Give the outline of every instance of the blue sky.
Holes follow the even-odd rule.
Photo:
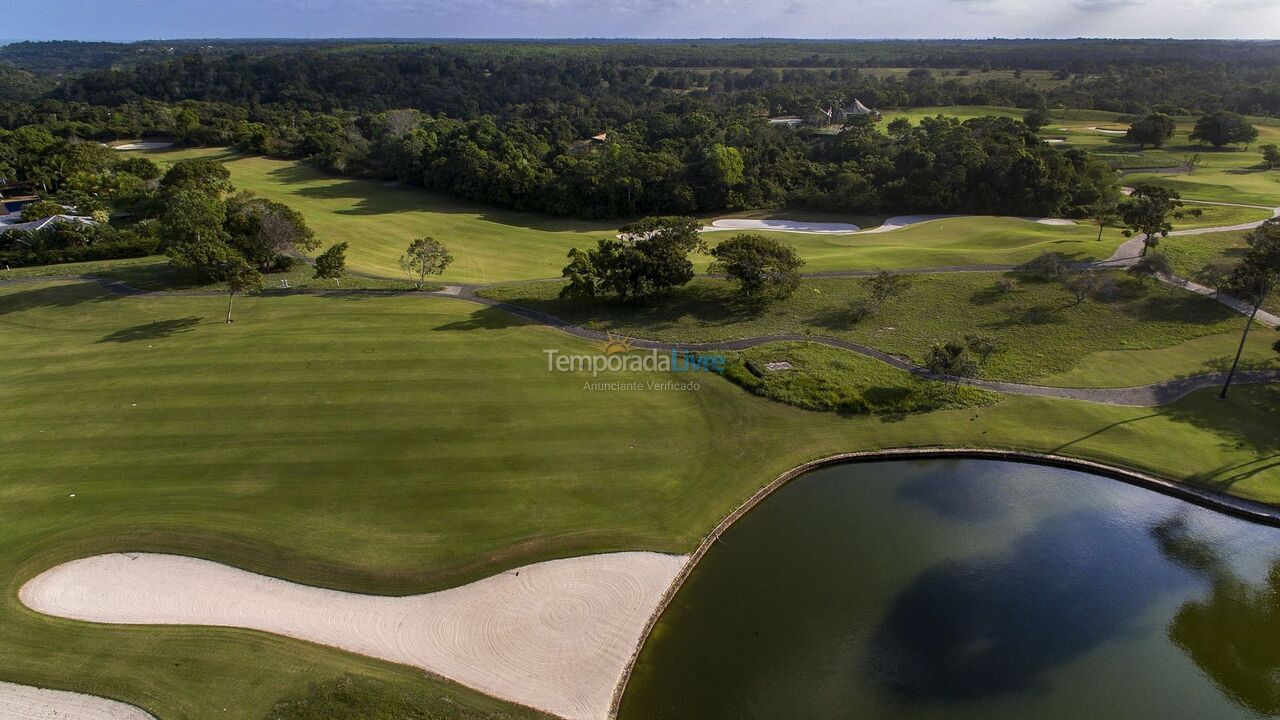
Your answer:
[[[87,39],[120,40],[210,37],[822,37],[859,38],[912,37],[934,38],[1033,37],[1147,37],[1280,38],[1280,0],[0,0],[0,37],[30,39]]]

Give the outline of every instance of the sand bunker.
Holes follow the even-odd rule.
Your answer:
[[[863,231],[863,234],[871,234],[895,231],[908,226],[938,220],[965,217],[977,217],[972,216],[936,214],[937,215],[912,215],[891,217],[885,220],[883,224],[875,228]],[[1051,218],[1021,217],[1016,219],[1047,225],[1076,225],[1075,221],[1069,219]]]
[[[493,695],[575,720],[606,719],[613,690],[662,595],[686,561],[686,557],[644,552],[626,552],[557,560],[531,565],[442,592],[403,597],[371,596],[310,587],[195,558],[157,554],[107,554],[69,562],[44,572],[21,587],[20,600],[30,608],[54,616],[104,623],[212,625],[254,629],[337,647],[356,653],[422,668]]]
[[[114,146],[115,150],[125,151],[140,150],[147,150],[164,149],[172,147],[175,144],[171,142],[132,142]]]
[[[1126,135],[1128,130],[1109,129],[1095,126],[1090,128],[1090,129],[1100,133],[1111,135]]]
[[[7,720],[156,720],[152,715],[134,706],[100,697],[72,692],[45,689],[22,685],[0,682],[0,718]]]
[[[723,219],[714,221],[710,227],[703,228],[703,232],[733,230],[761,230],[796,233],[821,234],[843,234],[856,232],[861,228],[857,225],[846,223],[814,222],[776,219]]]

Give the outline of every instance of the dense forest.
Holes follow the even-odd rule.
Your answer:
[[[1018,121],[990,118],[877,128],[869,117],[810,128],[776,128],[764,118],[779,114],[814,115],[859,99],[875,108],[954,105],[1093,108],[1128,113],[1188,114],[1221,110],[1280,117],[1280,44],[1251,42],[1124,41],[646,42],[240,42],[194,41],[136,43],[18,43],[0,48],[0,129],[35,126],[63,140],[156,137],[310,161],[332,172],[417,184],[483,203],[563,215],[613,217],[794,205],[848,212],[948,212],[1080,215],[1114,189],[1111,173],[1079,152],[1054,150]],[[24,151],[0,134],[0,172],[30,182],[18,169]]]

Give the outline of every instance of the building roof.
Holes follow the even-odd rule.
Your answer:
[[[872,110],[868,108],[857,99],[855,98],[852,104],[843,109],[846,115],[863,115],[872,114]]]
[[[46,228],[54,224],[67,223],[79,224],[89,226],[97,223],[90,217],[58,214],[31,222],[5,224],[0,221],[0,232],[15,231],[35,232]]]

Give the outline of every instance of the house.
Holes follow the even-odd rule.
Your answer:
[[[608,133],[604,132],[589,138],[578,140],[571,144],[567,152],[572,155],[577,155],[607,143],[608,137]]]
[[[865,116],[867,115],[878,116],[879,113],[867,107],[857,99],[855,98],[852,103],[842,108],[830,112],[829,116],[833,122],[843,122],[852,117]]]
[[[0,234],[11,231],[36,232],[45,229],[55,224],[68,223],[90,226],[97,223],[91,217],[60,214],[29,222],[21,222],[5,223],[4,218],[0,218]],[[15,216],[9,215],[5,218]]]
[[[772,125],[779,125],[789,127],[796,127],[802,125],[804,122],[803,118],[796,116],[777,116],[775,117],[769,117],[768,122]]]

